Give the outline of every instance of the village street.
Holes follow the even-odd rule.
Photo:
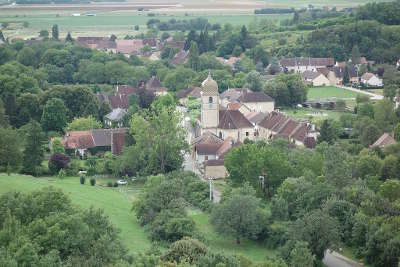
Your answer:
[[[371,100],[382,100],[384,96],[376,94],[371,92],[367,92],[367,91],[354,88],[346,86],[337,85],[337,87],[348,90],[358,93],[367,95],[371,97]]]
[[[186,108],[187,107],[177,106],[177,110],[181,115],[182,119],[181,122],[182,126],[184,126],[187,131],[186,141],[187,141],[190,145],[193,140],[195,136],[195,132],[191,124],[190,123]],[[203,176],[203,175],[198,168],[193,158],[191,153],[190,152],[185,154],[183,166],[185,171],[191,171],[198,175],[201,179],[209,183],[210,181]],[[212,187],[213,203],[219,203],[221,198],[221,192],[217,190],[213,185]]]

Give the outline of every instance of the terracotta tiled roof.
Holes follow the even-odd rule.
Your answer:
[[[129,95],[123,94],[119,95],[110,95],[108,96],[108,100],[112,109],[122,108],[123,109],[128,109],[129,107]]]
[[[237,102],[230,102],[232,103],[228,103],[227,108],[229,110],[239,110],[241,106],[241,104]]]
[[[132,86],[126,85],[117,85],[115,89],[116,92],[120,94],[129,94],[136,93],[137,89],[133,88]]]
[[[171,61],[172,66],[173,65],[177,65],[184,64],[187,62],[189,55],[189,51],[182,50],[176,54],[175,55]]]
[[[139,39],[135,39],[131,40],[116,40],[116,44],[117,52],[124,54],[130,55],[131,54],[136,53],[136,54],[140,53],[140,49],[144,47],[143,40]]]
[[[335,63],[333,58],[283,58],[285,59],[281,59],[280,63],[282,67],[286,67],[305,66],[333,66]]]
[[[220,110],[219,113],[219,123],[218,128],[223,129],[233,129],[248,128],[252,128],[253,126],[251,123],[240,111],[236,110]]]
[[[205,161],[205,165],[208,166],[224,166],[224,159],[219,159],[217,160],[209,160]]]
[[[259,126],[272,130],[276,125],[282,126],[282,125],[286,120],[286,118],[284,114],[282,113],[273,111],[262,121],[259,124]]]
[[[267,114],[260,112],[251,112],[247,114],[246,117],[250,122],[254,124],[258,124],[265,119],[265,117],[269,114]]]
[[[257,102],[274,102],[274,99],[262,92],[256,92],[248,91],[244,91],[240,98],[239,97],[239,101],[244,103]]]
[[[243,91],[244,90],[236,88],[232,88],[230,89],[229,89],[220,94],[220,98],[223,99],[227,99],[229,101],[237,101],[240,97],[242,95]]]
[[[214,134],[210,132],[205,132],[205,133],[197,138],[191,143],[195,145],[194,146],[197,153],[197,154],[202,155],[216,155],[217,152],[219,148],[220,148],[224,141],[220,138]]]
[[[309,80],[313,80],[322,74],[319,72],[310,71],[306,71],[301,74],[303,78]]]
[[[111,150],[112,154],[117,155],[123,154],[122,153],[123,147],[125,142],[126,134],[125,132],[114,132],[113,131],[111,139],[112,138],[111,142],[112,142]]]
[[[143,44],[146,45],[147,45],[151,47],[156,47],[157,45],[157,39],[153,38],[147,38],[143,39]]]
[[[303,142],[307,136],[308,130],[308,128],[306,124],[302,123],[291,135],[291,137],[298,141]]]
[[[148,81],[147,81],[146,85],[146,89],[157,88],[163,87],[161,85],[161,84],[160,80],[155,76],[151,76],[153,77]]]
[[[392,145],[396,143],[395,139],[390,135],[388,133],[384,133],[375,143],[371,145],[372,149],[374,147],[381,147],[381,148],[385,147],[389,145]]]
[[[63,143],[66,149],[85,149],[95,147],[95,145],[94,140],[90,131],[71,131],[66,134],[62,139],[62,143]]]

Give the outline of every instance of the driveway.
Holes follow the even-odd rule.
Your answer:
[[[361,267],[364,266],[360,264],[338,253],[334,251],[327,250],[324,257],[323,262],[326,266],[331,267]]]
[[[367,91],[354,88],[345,86],[337,86],[337,87],[348,90],[358,93],[363,94],[370,96],[371,100],[382,100],[384,96],[376,94],[371,92],[367,92]]]

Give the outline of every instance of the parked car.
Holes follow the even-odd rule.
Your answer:
[[[117,183],[120,185],[126,185],[129,183],[125,180],[119,180]]]

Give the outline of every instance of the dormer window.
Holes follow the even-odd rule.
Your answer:
[[[211,97],[209,97],[209,103],[213,103],[213,98]]]

